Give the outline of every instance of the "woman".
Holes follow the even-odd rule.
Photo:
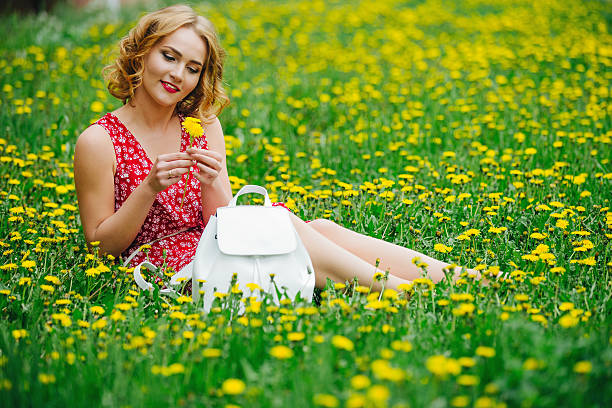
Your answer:
[[[159,265],[165,260],[176,272],[189,265],[207,219],[221,206],[226,206],[232,196],[226,164],[224,136],[217,116],[229,102],[222,86],[224,52],[220,46],[211,23],[185,5],[167,7],[143,17],[120,43],[120,53],[115,63],[107,68],[108,90],[125,103],[122,107],[106,115],[84,131],[77,141],[74,162],[75,181],[82,224],[87,242],[99,241],[101,252],[127,256],[144,244],[152,242],[148,255],[150,260]],[[357,277],[360,283],[381,290],[381,282],[373,277],[378,273],[390,272],[386,286],[394,288],[421,276],[421,271],[412,260],[417,257],[427,265],[427,275],[434,283],[442,280],[449,265],[406,248],[356,233],[327,220],[316,220],[306,223],[291,213],[292,221],[313,262],[317,287],[324,287],[327,277],[340,283]],[[188,147],[189,139],[182,127],[182,120],[188,115],[202,118],[205,136],[195,140],[194,147]],[[144,253],[138,253],[130,263],[135,266],[144,259]],[[455,278],[461,271],[457,268],[453,272]],[[186,190],[185,205],[180,205]],[[194,177],[185,176],[190,170]]]

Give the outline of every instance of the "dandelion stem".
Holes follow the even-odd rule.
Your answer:
[[[189,170],[186,182],[185,181],[185,186],[181,201],[179,212],[182,212],[183,207],[187,190],[189,183],[191,175],[191,168],[190,166]],[[190,143],[188,148],[192,148],[194,138],[190,135]]]
[[[182,213],[182,210],[186,194],[187,189],[191,174],[191,170],[190,168],[187,179],[185,183],[185,187],[181,201],[180,210]]]

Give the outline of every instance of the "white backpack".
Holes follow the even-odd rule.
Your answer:
[[[264,291],[271,294],[275,303],[279,304],[278,292],[293,300],[299,292],[301,299],[312,301],[315,279],[314,271],[310,258],[293,225],[286,209],[273,206],[265,188],[247,184],[232,199],[227,207],[218,208],[215,216],[210,217],[199,242],[191,271],[185,271],[192,275],[176,274],[171,278],[170,285],[181,283],[179,278],[192,277],[192,294],[194,302],[198,301],[203,293],[203,305],[206,312],[210,310],[216,292],[230,294],[233,273],[237,275],[237,283],[244,296],[255,296],[259,301],[261,297],[260,290],[251,290],[246,284],[255,283]],[[264,205],[236,205],[238,197],[249,192],[264,195]]]

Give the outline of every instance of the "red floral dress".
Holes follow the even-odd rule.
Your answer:
[[[128,249],[121,255],[125,258],[144,244],[153,242],[148,252],[148,260],[159,267],[163,262],[163,252],[165,248],[167,265],[177,271],[189,264],[193,257],[204,228],[204,222],[202,214],[201,190],[199,181],[192,175],[189,180],[184,204],[181,211],[180,205],[187,180],[187,173],[176,183],[157,194],[154,202],[137,236]],[[117,165],[114,178],[115,204],[115,212],[119,209],[128,197],[150,172],[153,164],[138,141],[120,120],[110,112],[94,123],[103,127],[109,134],[115,150]],[[185,151],[189,145],[189,136],[182,128],[180,151]],[[130,266],[136,266],[147,258],[144,252],[140,252],[130,261]],[[206,135],[194,140],[194,148],[207,149]],[[166,238],[159,239],[172,234],[177,234]],[[194,166],[191,171],[199,171]]]

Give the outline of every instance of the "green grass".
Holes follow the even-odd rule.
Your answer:
[[[46,16],[0,16],[0,254],[0,400],[7,406],[155,406],[173,404],[192,406],[499,406],[611,406],[612,398],[611,266],[612,256],[610,75],[612,42],[606,2],[425,2],[383,2],[221,2],[194,6],[215,23],[228,54],[225,77],[232,103],[219,117],[227,137],[229,171],[234,192],[245,184],[264,184],[275,200],[286,202],[305,219],[329,218],[356,231],[387,240],[457,264],[512,273],[510,278],[486,287],[471,281],[434,286],[421,279],[404,292],[378,295],[327,286],[317,303],[252,306],[244,316],[232,318],[236,296],[226,298],[207,316],[196,305],[138,291],[120,262],[85,250],[73,185],[72,154],[77,135],[102,113],[90,110],[99,101],[106,111],[120,106],[106,91],[100,72],[118,42],[144,10],[127,8],[118,17],[102,11],[77,12],[63,7]],[[438,253],[436,243],[452,248]]]

